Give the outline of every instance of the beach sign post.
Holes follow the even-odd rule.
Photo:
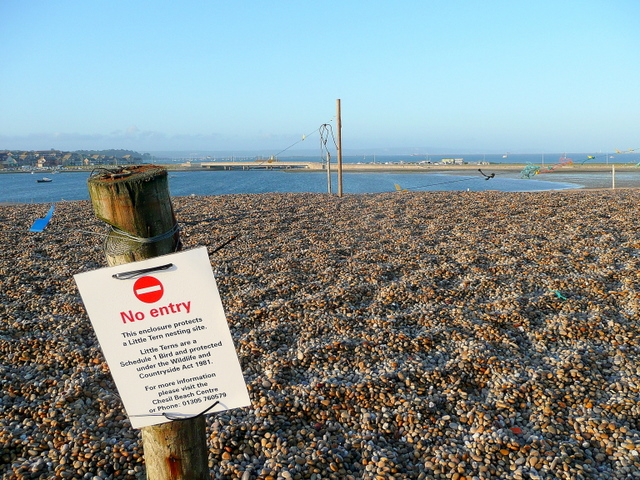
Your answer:
[[[216,412],[250,405],[246,386],[205,246],[142,261],[85,272],[74,276],[95,332],[133,427],[137,429],[198,416],[205,412]]]
[[[169,193],[166,169],[152,165],[142,165],[100,169],[88,179],[88,187],[95,215],[112,227],[104,245],[108,268],[76,275],[76,279],[93,325],[133,426],[142,430],[147,476],[148,480],[204,480],[210,478],[204,413],[249,404],[248,397],[205,248],[182,252],[178,228]]]

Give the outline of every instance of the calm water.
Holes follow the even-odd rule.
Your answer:
[[[482,191],[489,190],[512,191],[533,191],[578,188],[585,186],[600,187],[611,185],[610,173],[572,174],[553,175],[554,182],[543,180],[547,175],[539,175],[529,179],[521,179],[518,173],[498,173],[495,178],[487,180],[478,172],[469,171],[468,175],[450,175],[439,173],[344,173],[343,178],[344,193],[376,193],[394,191],[396,183],[404,189],[419,191]],[[170,192],[174,196],[280,192],[303,192],[326,193],[328,189],[326,172],[239,171],[192,172],[170,172]],[[0,174],[0,202],[29,203],[45,203],[65,200],[88,200],[87,179],[90,174],[83,172],[69,172],[54,174]],[[463,158],[467,163],[481,162],[522,164],[523,168],[528,163],[549,167],[558,163],[563,154],[504,154],[396,155],[371,155],[345,156],[343,160],[347,163],[379,164],[428,161],[437,162],[445,158]],[[613,164],[640,165],[640,152],[621,153],[569,153],[565,156],[571,158],[575,164]],[[620,173],[616,175],[616,186],[640,186],[640,167],[637,173]],[[197,162],[233,159],[213,156],[204,158],[199,154],[198,158],[179,155],[162,159],[171,164],[192,160]],[[308,156],[281,156],[280,161],[320,161],[320,159]],[[53,183],[35,183],[44,175],[52,177]],[[332,182],[333,192],[337,193],[337,181],[335,175]],[[238,157],[234,160],[255,160],[255,157]],[[484,172],[491,173],[491,165],[481,167]]]
[[[246,171],[199,171],[195,172],[171,172],[168,177],[171,196],[240,194],[241,193],[300,192],[327,193],[327,173],[319,172]],[[519,179],[500,174],[487,181],[480,173],[471,172],[467,175],[452,175],[428,173],[343,173],[343,193],[375,193],[395,191],[395,183],[405,189],[419,191],[481,191],[490,190],[513,191],[529,191],[580,188],[581,184]],[[36,179],[41,178],[43,174],[0,174],[0,202],[27,203],[44,203],[62,201],[88,200],[87,180],[90,174],[82,171],[46,175],[54,180],[50,183],[36,183]],[[332,181],[333,193],[337,193],[337,180],[335,174]],[[490,172],[490,166],[483,170]]]
[[[521,154],[506,153],[502,154],[457,154],[437,155],[425,154],[403,155],[348,155],[343,158],[344,163],[374,163],[379,164],[405,162],[414,162],[429,161],[433,163],[438,162],[445,158],[463,158],[466,163],[473,163],[483,161],[491,163],[499,163],[522,164],[533,163],[539,165],[549,166],[558,163],[561,157],[568,157],[576,164],[590,164],[594,163],[603,164],[611,163],[622,164],[630,164],[634,165],[640,162],[640,152],[635,152],[623,153],[569,153]],[[174,152],[173,156],[161,156],[155,157],[154,163],[169,163],[189,161],[195,162],[220,160],[229,161],[254,161],[259,157],[238,155],[232,156],[216,155],[212,153],[208,156],[204,156],[205,152],[195,153],[190,155],[186,152]],[[283,154],[277,158],[281,161],[322,162],[321,156],[299,156]],[[335,163],[336,158],[335,153],[332,158]],[[269,158],[268,154],[259,158]]]

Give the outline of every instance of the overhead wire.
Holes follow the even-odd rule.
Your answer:
[[[334,134],[333,129],[331,124],[323,124],[318,129],[320,133],[322,145],[326,148],[326,143],[327,145],[330,136],[333,141],[335,147],[337,148],[337,142]]]
[[[265,163],[277,158],[280,155],[296,145],[306,140],[306,138],[321,130],[322,125],[313,131],[307,134],[303,134],[301,139],[298,140],[282,150],[274,154],[270,155],[270,159],[265,159],[261,162],[256,165],[257,166],[263,165]],[[327,124],[322,124],[325,125]]]
[[[274,158],[288,150],[299,143],[303,142],[308,137],[319,131],[320,127],[315,130],[309,133],[310,134],[303,135],[301,139],[295,142],[284,149],[273,155],[271,156],[274,157]]]
[[[473,181],[480,180],[480,178],[474,177],[469,177],[457,180],[446,181],[417,186],[411,187],[403,187],[403,190],[415,190],[423,188],[426,188],[434,186],[464,182],[468,182]],[[500,174],[492,173],[488,175],[484,174],[481,169],[477,170],[484,176],[483,180],[489,180]]]

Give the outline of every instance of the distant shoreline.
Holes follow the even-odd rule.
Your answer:
[[[396,173],[401,172],[445,172],[454,174],[462,172],[475,171],[479,169],[520,173],[527,164],[523,163],[491,163],[487,165],[470,164],[456,165],[405,163],[400,164],[348,163],[342,163],[342,171],[355,172],[375,172],[379,173],[390,172]],[[324,170],[324,164],[320,162],[292,162],[280,161],[269,164],[265,162],[206,162],[207,165],[221,168],[228,167],[234,167],[241,170],[244,166],[247,170],[258,169],[267,169],[271,166],[275,170],[302,172],[307,171],[315,172]],[[598,164],[578,165],[574,164],[562,166],[553,171],[553,174],[573,173],[577,174],[611,172],[614,165],[617,172],[629,172],[640,171],[635,165],[614,163],[608,164]],[[212,168],[201,166],[201,163],[195,163],[190,166],[182,164],[168,164],[158,163],[157,165],[171,171],[216,171]],[[98,166],[62,168],[59,173],[78,172],[90,172]],[[0,174],[19,173],[28,174],[32,171],[10,170],[0,170]],[[337,172],[338,164],[334,162],[330,165],[332,172]],[[51,170],[36,170],[35,174],[44,174],[51,173]],[[542,169],[555,165],[551,164],[540,165]],[[287,169],[282,167],[288,165],[298,168]],[[127,165],[118,165],[123,168]]]
[[[616,176],[615,189],[635,189],[640,187],[640,168],[627,164],[590,164],[588,165],[566,165],[549,172],[533,176],[527,181],[536,182],[541,181],[562,184],[579,184],[578,191],[591,190],[611,190],[613,186],[612,175],[612,167],[615,166],[616,175],[627,174],[621,178]],[[342,172],[350,174],[384,173],[395,174],[414,174],[418,173],[467,176],[479,176],[478,169],[486,176],[493,174],[506,178],[519,179],[526,164],[517,164],[513,163],[481,165],[471,164],[455,165],[383,164],[360,164],[344,163]],[[213,174],[221,170],[214,170],[195,164],[189,167],[182,164],[156,164],[172,172],[209,172]],[[282,168],[277,171],[288,173],[315,173],[326,172],[321,162],[310,162],[311,168]],[[247,171],[258,165],[265,166],[264,162],[214,162],[217,167],[232,166],[240,172],[245,165]],[[61,173],[89,173],[97,167],[92,166],[61,170]],[[0,206],[22,205],[22,202],[0,202]],[[274,162],[274,165],[293,165],[295,162]],[[35,171],[36,176],[49,174],[46,170]],[[332,164],[332,175],[337,174],[337,165]],[[0,170],[0,174],[5,173],[31,173],[29,172],[10,172]],[[307,166],[308,162],[297,162]],[[255,170],[266,170],[262,168]]]

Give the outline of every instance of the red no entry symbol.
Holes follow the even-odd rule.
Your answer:
[[[140,278],[134,283],[133,290],[136,297],[141,301],[147,303],[154,303],[161,299],[164,292],[164,288],[161,282],[154,277],[150,276],[145,276]]]

